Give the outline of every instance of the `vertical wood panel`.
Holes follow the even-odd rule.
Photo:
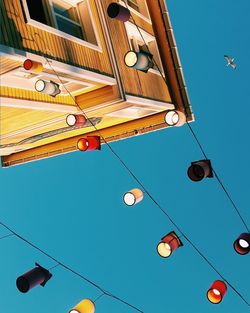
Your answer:
[[[116,58],[121,76],[122,81],[126,92],[131,94],[154,99],[164,101],[171,101],[168,88],[165,83],[161,76],[150,72],[146,73],[129,68],[125,65],[124,60],[124,56],[128,50],[130,50],[127,33],[125,27],[123,23],[114,19],[107,18],[107,23],[108,23],[115,52]],[[111,2],[114,2],[111,0],[103,0],[103,3],[105,10]],[[153,27],[149,24],[151,28]]]

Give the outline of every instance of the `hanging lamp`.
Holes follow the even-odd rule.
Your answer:
[[[101,149],[101,141],[100,136],[87,136],[78,140],[77,144],[77,148],[81,151],[99,150]]]
[[[86,124],[87,120],[85,116],[81,114],[69,114],[66,118],[66,122],[70,127],[75,126],[84,126]]]
[[[40,285],[44,287],[48,281],[52,276],[52,274],[46,269],[41,266],[37,263],[35,263],[36,267],[17,278],[16,283],[17,288],[20,292],[25,293],[27,292],[38,285]]]
[[[143,200],[143,192],[139,189],[137,188],[135,188],[125,193],[123,197],[123,200],[126,205],[131,206],[136,204]]]
[[[235,240],[234,244],[234,248],[237,253],[243,255],[248,254],[250,250],[250,233],[243,233]]]
[[[213,177],[213,173],[211,163],[211,161],[206,159],[205,160],[195,161],[196,162],[191,162],[191,166],[188,169],[187,173],[189,178],[193,181],[200,181],[204,179],[205,178],[211,178]]]
[[[23,67],[25,70],[37,73],[39,73],[43,71],[43,64],[39,62],[31,60],[32,59],[26,59],[23,63]]]
[[[127,22],[130,18],[131,15],[129,10],[125,7],[117,3],[113,2],[108,6],[107,10],[108,16],[111,18],[113,18],[123,22]]]
[[[89,299],[84,299],[79,303],[72,309],[68,312],[71,313],[94,313],[95,311],[95,306],[94,302]]]
[[[216,304],[220,303],[225,295],[227,290],[227,286],[226,286],[225,282],[224,282],[220,280],[215,280],[217,281],[214,281],[207,293],[207,297],[210,302],[214,304]]]
[[[157,251],[160,256],[164,258],[166,258],[170,256],[175,250],[182,246],[183,246],[183,244],[180,239],[174,231],[173,231],[169,233],[162,238],[157,247]]]
[[[167,110],[165,117],[165,121],[168,126],[183,126],[186,121],[186,116],[183,112],[176,110]]]
[[[36,91],[46,94],[50,96],[54,97],[59,94],[61,93],[61,91],[58,84],[52,81],[47,81],[40,79],[36,81],[35,86]]]
[[[134,68],[134,69],[142,71],[146,73],[149,69],[153,67],[153,55],[149,53],[142,51],[137,52],[132,50],[126,53],[124,57],[124,61],[127,67]]]

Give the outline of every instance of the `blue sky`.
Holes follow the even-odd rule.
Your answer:
[[[250,309],[230,288],[221,304],[213,305],[206,300],[206,291],[214,280],[219,278],[183,238],[184,246],[167,259],[160,258],[156,252],[156,246],[161,237],[175,228],[171,224],[147,196],[141,203],[133,207],[126,207],[122,201],[123,192],[138,186],[104,145],[101,152],[82,153],[77,152],[6,169],[0,169],[1,220],[53,256],[116,295],[137,306],[146,313],[166,312],[177,313],[246,313]],[[168,7],[196,120],[192,125],[214,166],[241,212],[246,221],[250,226],[249,196],[250,150],[249,146],[250,98],[249,88],[250,48],[250,2],[246,0],[237,2],[230,0],[177,1],[168,0]],[[245,229],[222,190],[214,178],[196,184],[188,180],[186,172],[190,162],[201,159],[202,155],[187,126],[159,131],[114,143],[112,146],[185,233],[213,263],[220,272],[250,301],[249,274],[249,255],[239,256],[232,248],[233,241]],[[26,294],[19,293],[14,284],[18,276],[33,267],[35,261],[48,268],[56,264],[13,236],[1,241],[1,278],[0,282],[1,298],[1,312],[10,313],[22,312],[29,313],[66,312],[83,298],[96,299],[101,292],[60,267],[53,269],[53,277],[45,288],[39,287]],[[129,313],[135,311],[108,297],[102,297],[96,304],[96,313]],[[238,67],[235,71],[225,66],[224,53],[234,56]],[[0,227],[0,237],[9,233]]]

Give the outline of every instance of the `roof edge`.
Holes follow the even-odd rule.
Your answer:
[[[158,1],[161,11],[163,19],[163,23],[165,28],[166,34],[169,44],[170,48],[170,52],[172,56],[173,61],[180,92],[182,97],[184,107],[185,107],[187,118],[190,121],[194,121],[194,115],[192,111],[192,107],[190,101],[187,88],[184,77],[183,70],[181,63],[177,46],[170,18],[169,13],[166,2],[163,0],[158,0]]]

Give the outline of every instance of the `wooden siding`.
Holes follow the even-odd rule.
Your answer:
[[[0,75],[1,75],[14,69],[19,67],[20,65],[21,67],[21,62],[16,61],[9,59],[10,58],[0,56]]]
[[[117,86],[105,86],[89,93],[78,95],[76,99],[77,103],[86,113],[88,117],[102,117],[102,121],[97,126],[101,133],[94,132],[92,127],[82,128],[42,139],[35,143],[17,146],[9,150],[10,155],[6,155],[1,159],[4,167],[39,159],[77,150],[76,145],[78,139],[84,134],[101,134],[107,142],[133,136],[139,133],[145,133],[167,127],[164,121],[165,112],[161,112],[156,114],[138,119],[131,119],[106,116],[110,112],[126,108],[130,105],[120,99],[120,93]],[[175,66],[166,38],[165,30],[160,9],[155,0],[147,0],[152,18],[159,20],[152,25],[134,14],[133,16],[139,26],[152,35],[156,35],[169,88],[166,85],[161,76],[151,72],[145,73],[126,67],[124,63],[124,55],[130,49],[124,23],[108,18],[106,12],[107,6],[115,0],[91,0],[91,6],[98,2],[103,8],[107,26],[109,30],[117,64],[124,91],[128,94],[166,102],[172,102],[182,110],[183,106],[180,96],[179,86],[176,79]],[[108,75],[112,74],[109,57],[105,49],[104,55],[96,51],[88,51],[79,45],[27,25],[25,29],[20,17],[12,12],[7,12],[7,23],[13,22],[12,28],[19,27],[21,35],[21,49],[39,54],[48,54],[43,41],[39,42],[39,49],[29,37],[25,38],[25,34],[29,36],[27,29],[31,29],[34,38],[36,32],[48,42],[50,51],[48,56],[52,58],[52,50],[57,59],[70,64],[73,59],[76,66],[89,68],[95,70],[93,64],[107,69],[110,65]],[[8,125],[2,123],[2,132],[1,144],[11,144],[44,132],[65,127],[66,114],[51,112],[29,110],[8,108],[2,108],[2,115],[4,120]],[[28,97],[46,97],[37,101],[58,101],[60,96],[53,98],[36,93],[36,95],[21,92],[23,99],[29,99]],[[6,41],[18,43],[18,32],[5,35],[6,29],[2,29],[2,36]],[[20,0],[2,0],[8,9],[15,2],[17,9]],[[3,89],[5,96],[11,95],[9,90]],[[19,152],[18,149],[29,149]],[[68,48],[72,53],[68,56]],[[102,64],[102,57],[106,59]],[[6,63],[6,68],[11,65]],[[98,32],[102,33],[101,27]],[[13,90],[12,94],[18,91]],[[17,120],[21,118],[21,123]]]
[[[161,76],[149,71],[148,73],[141,72],[134,69],[128,68],[124,63],[124,57],[126,53],[130,48],[127,33],[124,24],[114,19],[106,18],[106,19],[110,32],[116,58],[116,60],[122,81],[125,92],[129,94],[136,95],[144,97],[162,101],[171,102],[171,98],[169,94],[168,88],[163,80]],[[136,15],[132,14],[134,18],[141,27],[146,31],[154,34],[153,30],[152,25],[148,23]],[[104,11],[106,11],[108,6],[113,0],[102,0]],[[131,20],[132,24],[133,22],[132,18]]]
[[[105,42],[96,7],[94,0],[90,0],[90,6],[94,19],[103,52],[99,52],[83,45],[61,37],[25,23],[25,17],[21,5],[20,0],[1,0],[1,33],[1,38],[0,43],[12,47],[41,55],[45,55],[50,58],[76,66],[112,76],[113,76],[113,72]]]

